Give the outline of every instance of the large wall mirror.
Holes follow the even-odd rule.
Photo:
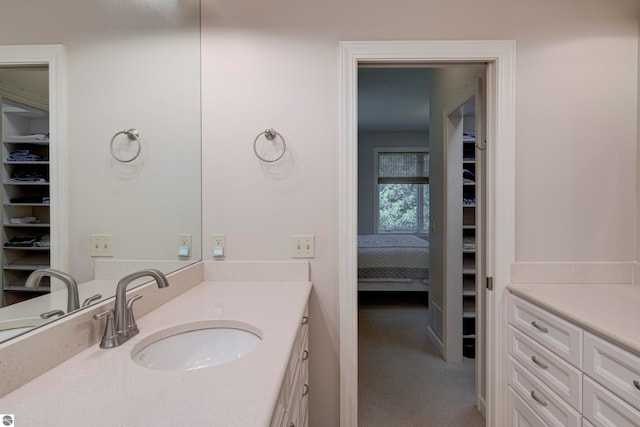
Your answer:
[[[0,310],[0,342],[69,313],[66,282],[46,275],[37,287],[25,287],[27,277],[35,270],[52,268],[75,278],[81,307],[113,296],[118,278],[141,268],[157,268],[167,273],[201,260],[200,59],[200,5],[198,0],[179,0],[112,2],[77,0],[36,0],[27,4],[16,2],[3,6],[0,26],[0,103],[2,147],[2,249],[2,302]],[[191,238],[190,248],[179,246],[179,235]]]

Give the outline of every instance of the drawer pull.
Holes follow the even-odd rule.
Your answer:
[[[532,321],[531,324],[537,329],[544,333],[548,333],[549,332],[548,328],[541,326],[536,323],[536,321]]]
[[[536,357],[535,355],[531,357],[531,359],[535,364],[544,369],[548,369],[548,365],[544,364],[544,363],[539,361]]]
[[[635,387],[639,390],[640,390],[640,381],[636,380],[634,380],[633,383]]]
[[[531,397],[537,402],[541,405],[545,407],[548,405],[548,404],[549,403],[545,402],[536,396],[535,391],[532,390],[531,393]]]
[[[303,325],[308,324],[309,320],[309,317],[307,316],[303,316],[301,324]]]
[[[306,350],[304,350],[302,354],[302,360],[304,361],[308,359],[309,357],[309,352]]]
[[[307,395],[308,393],[309,395],[309,386],[308,384],[304,384],[303,389],[302,395],[303,397]]]

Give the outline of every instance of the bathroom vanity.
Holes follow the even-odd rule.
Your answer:
[[[110,425],[165,426],[185,425],[230,426],[305,426],[307,417],[308,373],[308,318],[307,304],[311,289],[307,262],[254,263],[212,262],[187,268],[201,268],[203,276],[199,283],[187,286],[187,290],[146,314],[139,313],[137,321],[140,332],[118,347],[107,349],[98,348],[98,335],[89,347],[1,398],[1,412],[14,414],[16,425],[25,426],[58,425],[63,426]],[[251,351],[239,358],[224,364],[195,370],[161,370],[144,367],[134,362],[133,357],[144,345],[167,331],[186,325],[188,329],[219,324],[248,330],[260,338],[260,343]],[[143,294],[145,299],[144,291],[160,295],[165,289],[157,289],[153,283],[148,289],[134,290],[128,295]],[[34,358],[47,358],[47,350],[43,348]],[[170,288],[180,286],[169,274]],[[50,342],[51,347],[64,346],[65,342]],[[90,320],[100,326],[100,334],[105,321]],[[101,306],[102,311],[113,302]]]
[[[538,284],[534,285],[510,285],[508,307],[508,336],[509,426],[542,426],[549,425],[580,426],[640,426],[640,311],[640,286],[625,284]]]

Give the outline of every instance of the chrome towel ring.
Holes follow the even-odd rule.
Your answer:
[[[130,128],[116,133],[111,140],[110,147],[111,155],[118,161],[123,163],[127,163],[131,162],[136,159],[139,155],[141,151],[141,144],[139,138],[139,134],[138,130],[134,128]],[[135,141],[137,145],[135,154],[131,157],[127,159],[119,157],[115,154],[114,147],[114,142],[120,134],[125,134],[130,141]]]
[[[281,159],[284,155],[286,151],[286,143],[284,137],[279,133],[272,128],[269,128],[257,135],[254,141],[253,148],[255,154],[260,160],[264,162],[271,163],[275,162]],[[257,143],[259,139],[263,134],[267,140],[272,141],[278,136],[282,143],[282,149],[280,154],[276,158],[272,159],[267,159],[261,156],[258,152],[257,147]]]

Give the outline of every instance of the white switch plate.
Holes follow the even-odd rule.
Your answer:
[[[226,240],[224,234],[216,234],[212,236],[212,256],[216,258],[220,258],[226,256]]]
[[[192,239],[192,234],[178,234],[178,255],[182,257],[186,257],[191,255]]]
[[[93,234],[90,236],[91,252],[91,257],[111,257],[115,254],[113,252],[112,239],[112,235],[108,234]]]
[[[291,235],[292,247],[292,258],[315,258],[315,239],[314,235]]]

